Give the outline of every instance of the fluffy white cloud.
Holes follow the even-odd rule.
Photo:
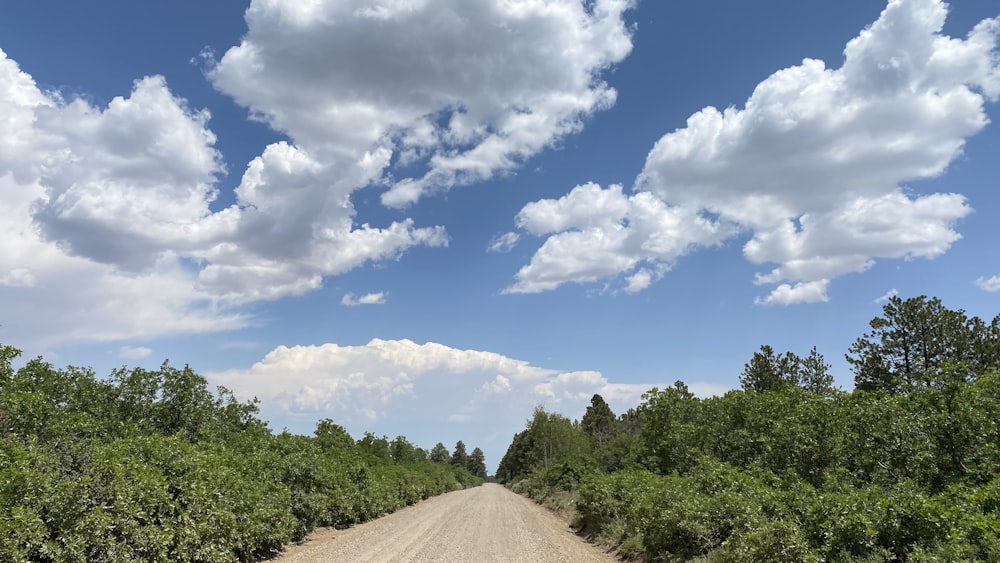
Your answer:
[[[830,70],[821,60],[805,59],[802,64],[776,72],[759,84],[742,108],[706,108],[692,115],[685,126],[663,136],[652,149],[629,200],[642,197],[654,200],[663,217],[713,217],[717,232],[750,232],[743,253],[754,264],[778,264],[770,273],[757,274],[756,283],[779,285],[758,303],[825,302],[829,279],[868,268],[879,258],[932,258],[944,252],[960,237],[953,225],[972,210],[960,194],[914,194],[904,187],[908,181],[941,175],[962,150],[966,139],[988,124],[983,104],[1000,96],[1000,58],[996,50],[1000,19],[981,21],[963,41],[940,34],[948,10],[940,0],[891,0],[877,21],[848,43],[842,67]],[[634,230],[633,222],[623,222],[623,196],[578,186],[565,198],[528,204],[518,217],[519,227],[533,234],[553,233],[517,276],[514,291],[541,291],[568,281],[584,282],[627,274],[627,290],[639,290],[652,282],[650,264],[669,269],[677,258],[693,248],[719,241],[700,221],[673,221],[667,229],[644,232],[628,245],[620,243],[621,231]],[[665,239],[675,250],[662,255],[634,250],[645,245],[660,246]]]
[[[345,306],[376,305],[381,305],[387,303],[387,294],[384,292],[378,292],[376,293],[371,293],[360,296],[350,293],[345,294],[340,303]]]
[[[384,226],[356,225],[351,193],[374,182],[390,186],[382,201],[396,206],[415,201],[423,193],[481,180],[508,170],[580,128],[588,115],[614,104],[615,92],[599,76],[631,51],[631,35],[622,18],[631,0],[541,0],[460,2],[441,0],[373,5],[367,2],[253,0],[246,13],[247,35],[218,61],[210,61],[208,73],[213,84],[291,140],[270,145],[243,170],[234,206],[213,211],[217,177],[227,171],[206,111],[194,108],[170,90],[162,76],[137,79],[131,92],[114,98],[106,107],[44,91],[0,50],[0,172],[4,221],[17,230],[3,242],[10,252],[0,257],[0,284],[6,300],[47,302],[54,285],[38,272],[60,268],[68,280],[73,267],[89,269],[90,275],[75,279],[79,298],[115,287],[113,302],[134,305],[125,296],[147,291],[141,310],[171,309],[159,328],[130,333],[121,319],[86,335],[145,337],[195,326],[208,331],[244,322],[232,312],[241,304],[308,292],[321,286],[323,280],[371,261],[393,260],[413,246],[445,246],[449,242],[443,227],[418,227],[408,218]],[[51,330],[52,338],[77,338],[65,323]],[[92,310],[90,302],[67,310]]]
[[[373,4],[360,0],[319,0],[306,3],[274,0],[253,0],[245,15],[249,30],[239,46],[229,49],[209,73],[215,85],[263,120],[335,165],[340,174],[353,169],[368,155],[379,153],[407,166],[424,165],[423,175],[394,179],[390,173],[383,179],[393,187],[382,198],[385,204],[401,206],[414,202],[425,193],[489,178],[499,171],[508,171],[564,136],[580,129],[585,116],[614,104],[616,93],[598,75],[631,52],[631,36],[622,19],[632,0],[518,0],[429,0]],[[380,157],[370,170],[377,175],[391,161]]]
[[[0,197],[4,202],[0,215],[4,236],[0,243],[0,303],[8,312],[22,310],[18,336],[41,347],[77,340],[88,341],[231,329],[247,322],[234,305],[300,293],[320,287],[323,277],[343,273],[368,261],[394,259],[413,245],[445,246],[448,239],[442,227],[416,228],[408,218],[383,227],[356,226],[349,193],[378,174],[387,155],[371,152],[350,172],[331,180],[333,171],[303,150],[285,143],[273,144],[248,166],[231,207],[213,213],[209,206],[216,197],[215,180],[225,170],[204,110],[196,111],[170,92],[162,76],[137,80],[129,96],[115,98],[103,109],[81,99],[65,100],[56,94],[41,91],[29,76],[0,50]]]
[[[269,146],[249,164],[236,193],[238,204],[213,215],[208,222],[227,224],[231,230],[231,236],[218,244],[207,245],[191,254],[207,263],[200,275],[201,283],[232,302],[244,302],[303,293],[320,287],[323,277],[344,273],[367,262],[399,258],[402,252],[414,246],[447,246],[448,239],[443,227],[416,228],[410,218],[394,222],[383,228],[353,224],[355,211],[349,197],[353,190],[368,183],[382,165],[372,163],[384,159],[384,155],[368,152],[352,170],[339,170],[331,163],[296,146],[281,142]]]
[[[208,112],[189,110],[185,101],[172,95],[161,77],[150,77],[137,81],[129,98],[115,97],[103,111],[78,98],[65,104],[59,99],[35,108],[33,128],[39,138],[36,148],[44,155],[38,180],[46,189],[46,196],[40,200],[34,216],[47,238],[60,241],[70,252],[133,270],[147,268],[155,262],[160,252],[168,249],[181,250],[208,235],[202,224],[216,195],[213,185],[216,174],[223,171],[221,156],[213,147],[216,138],[206,127]]]
[[[208,112],[191,112],[184,101],[172,95],[161,77],[138,80],[130,98],[115,98],[103,112],[79,99],[63,105],[59,99],[35,109],[38,146],[47,155],[40,167],[39,182],[47,191],[33,214],[45,237],[58,242],[72,253],[132,271],[143,271],[167,252],[200,261],[198,284],[220,299],[238,303],[301,293],[319,287],[322,277],[342,273],[371,260],[391,259],[413,245],[439,246],[448,243],[442,227],[414,228],[411,220],[398,221],[385,228],[353,225],[354,209],[348,197],[353,189],[368,182],[379,167],[360,162],[354,174],[346,174],[332,182],[332,170],[306,151],[283,142],[271,145],[249,164],[236,191],[237,204],[213,214],[208,208],[216,195],[213,176],[222,170],[219,154],[212,147],[216,137],[206,128]]]
[[[41,163],[35,147],[37,137],[33,129],[35,118],[35,109],[51,106],[53,102],[39,90],[30,76],[22,72],[16,63],[8,58],[0,48],[0,172],[12,174],[19,182],[29,182],[37,176],[37,166]]]
[[[216,306],[211,295],[197,288],[195,275],[180,263],[176,256],[165,254],[144,273],[131,273],[118,270],[111,266],[68,254],[58,245],[43,239],[31,215],[34,202],[45,197],[45,190],[36,183],[21,183],[10,172],[0,175],[0,232],[5,233],[0,239],[0,310],[4,311],[4,328],[18,340],[8,342],[23,348],[32,356],[68,342],[91,342],[234,329],[245,325],[247,320],[242,314]]]
[[[628,281],[627,291],[639,291],[665,273],[678,258],[700,247],[718,244],[733,232],[731,226],[708,218],[688,208],[668,205],[651,193],[641,192],[629,196],[624,194],[621,185],[613,185],[606,189],[592,183],[576,187],[568,194],[556,200],[543,200],[526,205],[516,218],[517,226],[534,235],[551,234],[532,258],[516,275],[516,282],[504,291],[511,293],[533,293],[553,289],[568,281],[590,282],[639,268]]]
[[[974,283],[981,289],[988,292],[995,292],[1000,291],[1000,274],[988,278],[980,277]]]
[[[119,350],[119,357],[123,359],[129,359],[134,360],[148,358],[152,352],[151,348],[145,347],[121,346]]]
[[[799,303],[806,303],[825,302],[829,300],[827,293],[829,280],[823,279],[814,281],[797,283],[793,285],[785,283],[779,285],[765,298],[755,298],[755,305],[789,305]]]
[[[418,344],[408,340],[373,340],[362,346],[333,345],[278,347],[248,369],[207,374],[211,382],[228,387],[242,398],[259,397],[271,423],[291,425],[295,431],[309,432],[317,419],[328,416],[344,425],[356,437],[366,430],[378,433],[399,432],[403,427],[408,438],[426,448],[439,441],[449,444],[461,439],[484,449],[494,464],[498,462],[512,435],[521,429],[536,404],[575,417],[581,417],[593,393],[600,393],[619,411],[637,405],[641,394],[655,385],[611,384],[597,371],[562,371],[540,367],[491,352],[457,349],[435,343]]]

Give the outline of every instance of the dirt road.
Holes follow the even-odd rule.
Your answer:
[[[315,533],[306,544],[292,547],[274,561],[282,563],[320,563],[343,562],[389,563],[404,562],[491,562],[572,563],[617,561],[573,534],[567,525],[542,507],[495,484],[487,485],[436,497],[376,520],[345,530],[326,530]]]

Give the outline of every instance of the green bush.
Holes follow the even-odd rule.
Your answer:
[[[0,562],[42,561],[111,563],[140,561],[222,563],[252,561],[273,555],[289,542],[302,538],[317,526],[345,526],[373,518],[428,497],[483,482],[463,468],[433,463],[411,453],[407,461],[372,454],[371,446],[389,442],[366,436],[366,443],[357,443],[331,421],[320,421],[316,437],[273,435],[256,416],[256,402],[238,403],[228,391],[208,392],[206,380],[189,368],[177,369],[165,363],[158,371],[117,369],[108,380],[97,380],[91,370],[72,368],[58,370],[38,358],[15,372],[10,365],[18,351],[0,346]]]
[[[632,550],[639,544],[643,555],[651,560],[686,560],[704,556],[733,561],[805,561],[906,560],[911,557],[929,561],[947,554],[960,554],[960,559],[995,560],[1000,551],[1000,521],[995,510],[997,500],[993,483],[970,494],[960,490],[932,496],[910,481],[888,488],[872,486],[859,489],[835,481],[818,489],[798,478],[794,472],[781,477],[762,469],[745,471],[709,458],[698,460],[688,475],[663,475],[637,470],[590,476],[581,483],[578,507],[582,523],[590,530]]]

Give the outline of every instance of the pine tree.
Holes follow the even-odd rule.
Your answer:
[[[818,352],[815,346],[810,351],[809,355],[801,361],[800,384],[807,391],[826,397],[830,397],[834,394],[833,377],[829,372],[831,366],[825,362],[823,355]]]
[[[431,450],[429,457],[431,461],[439,463],[449,463],[451,460],[451,456],[447,448],[439,441]]]
[[[481,478],[486,479],[487,475],[484,452],[477,446],[468,457],[467,465],[466,466],[469,472]]]
[[[451,457],[451,464],[460,467],[466,467],[468,463],[468,455],[466,451],[466,447],[463,441],[459,440],[456,444]]]

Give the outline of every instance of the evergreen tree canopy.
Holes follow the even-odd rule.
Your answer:
[[[439,463],[449,463],[451,459],[451,455],[446,447],[440,441],[431,449],[429,457],[431,461]]]
[[[818,352],[815,346],[810,351],[809,355],[801,360],[799,366],[800,386],[807,391],[821,396],[828,397],[832,396],[835,391],[833,384],[833,376],[829,371],[831,365],[827,364],[823,355]]]
[[[485,456],[483,451],[477,446],[469,455],[466,467],[470,473],[484,479],[487,477],[487,471],[485,463]]]
[[[895,394],[908,391],[917,386],[944,386],[947,382],[943,376],[950,365],[962,364],[968,372],[966,378],[974,378],[998,364],[1000,345],[1000,315],[988,326],[979,317],[968,318],[964,311],[947,309],[938,298],[916,297],[904,300],[894,295],[883,307],[883,315],[870,320],[871,331],[855,341],[846,357],[855,372],[855,387],[862,390],[880,390]]]
[[[759,352],[755,352],[749,363],[745,365],[740,381],[744,390],[757,392],[776,391],[790,385],[799,385],[801,361],[795,354],[788,352],[783,356],[776,355],[772,347],[768,345],[762,345]]]
[[[450,462],[457,467],[466,467],[468,463],[468,456],[464,442],[459,439],[456,444],[451,456]]]
[[[610,407],[605,401],[602,396],[598,394],[594,394],[591,400],[591,405],[587,408],[585,413],[581,420],[581,428],[595,443],[602,444],[609,440],[614,432],[614,428],[616,421],[616,416]]]

